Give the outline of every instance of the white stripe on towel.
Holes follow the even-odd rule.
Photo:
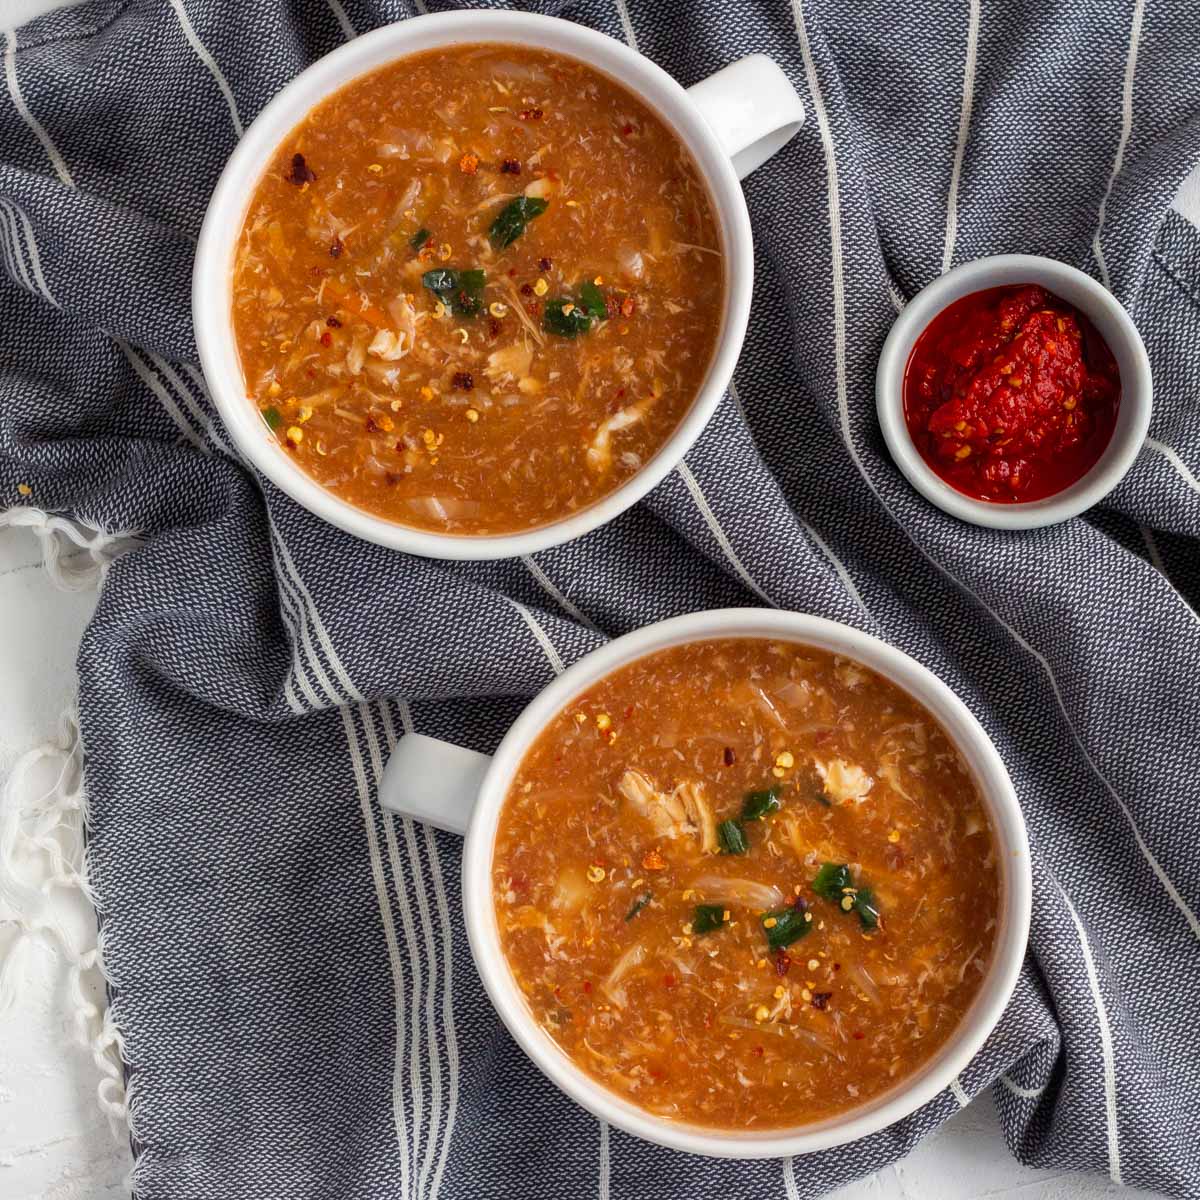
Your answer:
[[[1027,1088],[1017,1084],[1005,1074],[1001,1074],[998,1081],[1011,1093],[1020,1099],[1033,1100],[1040,1098],[1045,1092],[1045,1085],[1037,1088]]]
[[[1186,484],[1193,490],[1200,494],[1200,482],[1183,461],[1176,451],[1169,446],[1153,438],[1147,437],[1144,445],[1164,456]]]
[[[1111,1031],[1088,936],[1072,902],[1057,882],[1056,886],[1062,896],[1078,934],[1087,978],[1096,1009],[1102,1052],[1106,1125],[1110,1176],[1116,1184],[1123,1186],[1121,1170],[1116,1093],[1116,1073]]]
[[[238,138],[242,137],[244,130],[233,93],[226,79],[212,55],[199,39],[191,23],[183,4],[183,0],[168,0],[176,13],[185,38],[212,76],[224,98]]]
[[[555,674],[561,674],[565,669],[565,664],[549,637],[529,609],[518,601],[505,597],[519,615],[543,651]]]
[[[972,1100],[963,1087],[959,1076],[955,1076],[948,1085],[948,1089],[962,1108],[966,1108]]]
[[[677,471],[691,495],[696,506],[725,556],[745,585],[771,607],[778,607],[752,577],[734,550],[732,544],[710,506],[697,480],[685,461],[680,460]]]
[[[1112,169],[1108,183],[1098,209],[1098,222],[1092,245],[1104,287],[1110,287],[1110,279],[1101,241],[1106,215],[1107,201],[1123,166],[1124,156],[1131,132],[1133,119],[1133,93],[1144,8],[1144,0],[1135,0],[1131,23],[1122,94],[1122,125]]]
[[[538,583],[568,615],[594,632],[603,636],[602,631],[574,604],[562,593],[531,555],[522,555],[520,559]]]
[[[969,11],[966,48],[964,59],[962,96],[958,134],[948,192],[944,249],[941,269],[944,274],[952,264],[957,232],[957,208],[959,183],[969,134],[973,102],[978,38],[980,21],[980,0],[969,0]]]
[[[76,187],[64,161],[44,128],[32,114],[26,103],[18,81],[15,55],[17,47],[16,31],[10,29],[5,32],[5,73],[9,94],[20,116],[42,145],[46,152],[57,175],[64,184],[70,187]]]

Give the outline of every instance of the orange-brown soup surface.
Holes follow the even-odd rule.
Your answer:
[[[556,716],[527,754],[513,782],[500,817],[493,863],[494,902],[503,952],[535,1020],[574,1062],[597,1080],[651,1113],[694,1124],[731,1129],[766,1129],[812,1123],[869,1101],[921,1067],[953,1032],[980,986],[992,955],[1000,889],[994,839],[975,784],[962,758],[930,714],[904,691],[856,663],[798,643],[730,638],[694,643],[652,654],[608,676]]]
[[[647,107],[617,83],[574,59],[509,45],[466,45],[410,56],[356,80],[317,106],[279,147],[253,194],[235,256],[232,316],[247,392],[283,446],[315,480],[349,503],[402,524],[454,534],[501,534],[543,526],[590,506],[636,473],[663,445],[692,403],[706,375],[721,321],[725,277],[719,234],[705,186],[681,141]]]

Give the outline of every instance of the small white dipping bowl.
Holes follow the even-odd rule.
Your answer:
[[[956,267],[922,289],[899,315],[884,344],[876,375],[876,402],[880,422],[891,456],[912,485],[934,504],[959,519],[984,526],[1008,529],[1027,529],[1051,525],[1078,515],[1102,500],[1124,477],[1143,445],[1151,417],[1152,387],[1150,364],[1141,336],[1127,312],[1107,289],[1085,273],[1059,261],[1039,256],[1013,254],[981,258]],[[914,344],[933,319],[952,303],[972,293],[995,287],[1035,283],[1085,313],[1110,348],[1120,371],[1121,391],[1117,420],[1110,442],[1097,462],[1076,483],[1044,499],[1015,503],[991,502],[970,497],[948,484],[925,462],[910,436],[904,416],[903,391],[905,371]]]

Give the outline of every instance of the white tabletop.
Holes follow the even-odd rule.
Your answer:
[[[88,1052],[76,1045],[64,990],[65,966],[38,947],[31,957],[29,974],[14,1011],[0,1020],[0,1200],[114,1200],[129,1194],[125,1181],[131,1165],[128,1143],[111,1131],[95,1099],[100,1076]],[[20,753],[55,736],[59,715],[75,693],[74,659],[83,629],[95,606],[95,594],[57,592],[40,568],[37,542],[28,532],[0,529],[0,776],[5,776]],[[1027,1169],[1013,1160],[1003,1140],[991,1096],[984,1093],[898,1163],[835,1193],[835,1200],[1085,1200],[1121,1190],[1100,1176]],[[58,6],[63,0],[1,0],[4,26],[18,25],[39,12]],[[84,936],[93,917],[82,901],[61,893],[53,901],[66,923]],[[1175,207],[1200,226],[1200,165],[1180,190]],[[0,901],[0,953],[12,934]],[[43,773],[23,781],[30,788],[44,789],[50,782]]]

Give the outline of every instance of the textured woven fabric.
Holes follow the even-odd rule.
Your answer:
[[[418,560],[356,541],[309,516],[233,456],[197,371],[189,317],[190,258],[207,197],[241,130],[289,78],[350,35],[409,15],[399,0],[94,0],[6,34],[0,133],[0,497],[77,515],[146,540],[113,567],[78,659],[90,795],[90,860],[130,1079],[138,1196],[174,1200],[288,1196],[539,1200],[806,1197],[893,1161],[973,1095],[993,1085],[1012,1150],[1034,1166],[1089,1169],[1179,1196],[1200,1196],[1200,700],[1200,557],[1200,233],[1167,207],[1200,149],[1200,20],[1185,0],[1041,0],[1040,4],[807,0],[597,0],[535,4],[634,43],[687,85],[750,51],[771,54],[802,94],[811,118],[793,143],[745,182],[759,257],[753,315],[735,386],[683,465],[636,508],[592,536],[524,561],[460,564]],[[498,1026],[475,975],[459,918],[459,842],[380,811],[374,787],[392,741],[408,727],[490,750],[529,695],[604,638],[693,608],[764,603],[827,615],[887,638],[947,679],[985,725],[1008,765],[1031,827],[1035,888],[1031,950],[1009,1012],[955,1087],[891,1130],[836,1151],[787,1162],[717,1163],[662,1151],[601,1126],[549,1086]],[[1156,378],[1153,436],[1122,487],[1086,518],[1022,535],[962,526],[915,495],[887,457],[873,411],[873,366],[897,306],[946,266],[993,251],[1056,255],[1108,281],[1144,331]]]

